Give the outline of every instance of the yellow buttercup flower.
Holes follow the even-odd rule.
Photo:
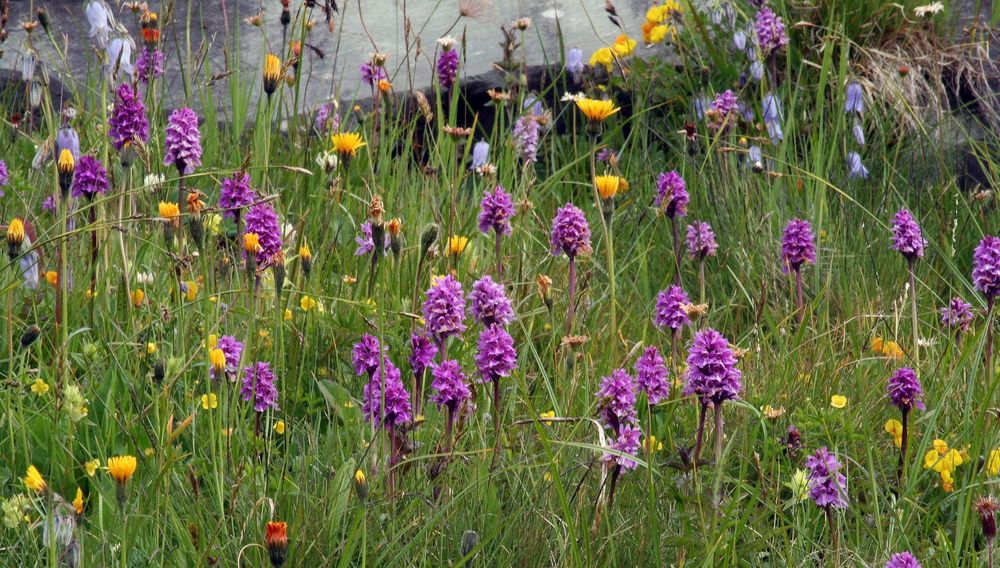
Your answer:
[[[211,393],[202,395],[201,400],[201,405],[204,410],[215,410],[218,406],[218,401],[216,393]]]
[[[831,407],[838,409],[842,409],[847,406],[848,400],[846,396],[840,395],[832,395],[830,402]]]
[[[88,476],[89,477],[93,477],[100,466],[100,460],[96,459],[92,459],[84,464],[84,468]]]
[[[616,39],[613,47],[616,54],[620,57],[625,57],[632,54],[637,45],[636,41],[625,34],[620,34]]]
[[[286,425],[283,420],[279,420],[274,424],[273,428],[275,432],[279,435],[284,435],[286,429]]]
[[[45,395],[49,391],[50,387],[45,381],[40,378],[36,378],[35,382],[32,384],[31,389],[32,392],[38,395]]]
[[[129,455],[110,457],[107,464],[108,472],[116,482],[123,485],[127,483],[134,474],[136,470],[137,464],[136,457]]]
[[[357,155],[357,151],[366,145],[359,133],[351,132],[332,134],[331,139],[332,145],[335,152],[342,156],[353,157]]]
[[[610,73],[615,57],[615,52],[609,47],[602,47],[595,51],[590,58],[589,62],[592,67],[596,67],[598,65],[603,65]]]
[[[150,342],[148,342],[146,346],[146,352],[148,355],[152,355],[156,353],[157,351],[157,347],[156,343]]]
[[[316,307],[317,303],[316,301],[307,295],[303,295],[300,300],[300,306],[303,311],[309,311]]]
[[[902,425],[900,421],[893,419],[889,419],[884,426],[885,431],[893,437],[896,447],[901,447],[902,443]]]
[[[614,175],[602,175],[594,177],[594,184],[601,198],[605,200],[613,199],[619,191],[622,178]]]
[[[26,476],[23,480],[27,489],[40,493],[45,492],[47,487],[46,483],[39,471],[34,465],[30,465],[27,469]]]
[[[448,239],[448,254],[456,256],[463,253],[469,241],[468,237],[454,235]]]
[[[601,100],[586,98],[575,101],[577,106],[590,122],[601,122],[620,111],[619,107],[615,106],[614,102],[610,100]]]

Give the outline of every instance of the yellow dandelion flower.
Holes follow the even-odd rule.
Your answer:
[[[23,220],[19,218],[14,218],[8,226],[6,237],[9,245],[16,246],[20,246],[24,240],[25,236],[25,230]]]
[[[42,493],[46,491],[47,486],[45,481],[39,471],[34,465],[30,465],[27,469],[25,478],[23,480],[27,489],[38,493]]]
[[[605,200],[613,199],[619,191],[621,178],[614,175],[602,175],[594,177],[594,184],[600,197]]]
[[[351,132],[332,134],[331,139],[332,145],[335,152],[342,156],[355,157],[358,150],[366,145],[359,133]]]
[[[448,254],[456,256],[460,255],[466,248],[469,241],[468,237],[454,235],[448,239]]]
[[[188,302],[192,302],[196,299],[199,288],[198,284],[194,281],[186,281],[186,298]]]
[[[262,248],[259,242],[259,234],[252,232],[246,232],[243,237],[243,243],[244,249],[247,253],[256,254],[262,252]]]
[[[57,166],[59,173],[64,174],[72,174],[75,168],[75,160],[72,152],[67,148],[63,148],[59,155]]]
[[[160,217],[169,221],[173,221],[179,218],[180,213],[178,205],[172,202],[164,202],[160,201],[158,208]]]
[[[118,483],[123,485],[127,483],[134,474],[136,470],[137,464],[136,457],[129,455],[123,455],[109,458],[107,464],[107,469],[112,478]]]
[[[276,90],[280,82],[282,73],[281,70],[281,60],[275,55],[269,52],[265,57],[264,65],[262,70],[264,91],[269,97]]]
[[[614,102],[610,100],[602,100],[586,98],[576,100],[576,105],[589,121],[594,122],[601,122],[620,111],[619,107],[615,106]]]
[[[223,350],[216,348],[212,348],[209,352],[209,360],[213,370],[216,375],[220,375],[225,372],[226,362],[226,358]]]
[[[289,309],[285,308],[283,315],[283,321],[291,321],[293,318],[293,312]]]
[[[132,301],[135,306],[140,306],[145,298],[145,292],[140,288],[138,288],[132,292]]]

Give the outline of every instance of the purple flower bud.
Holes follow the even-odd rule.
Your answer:
[[[683,217],[687,216],[687,206],[690,200],[685,181],[675,169],[664,173],[660,173],[657,180],[657,195],[654,206],[663,211],[668,218]]]
[[[826,447],[822,447],[814,454],[809,456],[805,463],[806,468],[810,470],[809,489],[809,495],[818,506],[824,508],[830,507],[843,509],[847,507],[847,478],[838,471],[842,466],[835,456],[829,453]]]
[[[976,289],[990,299],[1000,295],[1000,237],[986,235],[974,251],[972,276]]]
[[[426,298],[422,306],[422,313],[428,330],[440,343],[452,335],[459,335],[465,331],[465,298],[461,283],[453,275],[449,274],[443,277],[438,278],[426,292]]]
[[[703,404],[711,403],[720,404],[727,400],[737,398],[742,388],[741,379],[741,371],[736,367],[737,359],[726,338],[719,332],[709,327],[696,333],[692,341],[687,360],[688,366],[687,378],[684,392],[684,396],[697,395]]]
[[[646,392],[650,404],[656,404],[665,399],[669,396],[669,373],[662,357],[655,346],[647,347],[637,361],[635,367],[638,388]]]
[[[362,412],[365,417],[373,423],[381,420],[384,426],[391,429],[398,427],[412,420],[410,395],[403,384],[400,370],[385,356],[380,367],[373,375],[363,389],[363,398]]]
[[[730,128],[735,125],[738,120],[738,112],[739,100],[730,89],[716,95],[715,99],[710,103],[706,112],[706,116],[708,119],[708,126],[713,130],[724,130]]]
[[[165,146],[166,150],[163,161],[163,165],[175,165],[182,175],[188,175],[201,165],[202,148],[200,142],[200,135],[197,115],[189,108],[184,107],[175,110],[170,114],[165,134]]]
[[[897,406],[902,412],[909,412],[914,406],[922,411],[925,407],[922,401],[923,393],[922,388],[914,370],[906,367],[898,369],[888,380],[887,391],[893,405]]]
[[[702,260],[708,256],[715,256],[718,248],[715,235],[711,227],[707,222],[696,221],[687,226],[687,231],[686,244],[690,258],[694,260]]]
[[[96,195],[105,193],[109,186],[106,170],[97,158],[88,154],[81,157],[76,165],[72,188],[72,196],[78,199],[84,197],[88,199],[93,199]]]
[[[557,256],[564,253],[571,258],[575,258],[580,252],[589,252],[591,248],[590,239],[591,235],[589,226],[583,212],[571,203],[568,203],[558,210],[551,229],[551,249],[553,254]]]
[[[509,377],[517,365],[517,354],[512,338],[502,326],[494,325],[484,329],[481,333],[478,341],[475,359],[479,373],[484,383],[497,381],[503,377]]]
[[[927,242],[922,236],[920,227],[909,210],[902,208],[896,214],[893,220],[892,229],[893,250],[900,252],[909,262],[923,256]]]
[[[682,305],[690,303],[690,299],[681,286],[673,285],[669,289],[658,292],[653,322],[657,328],[668,328],[675,331],[691,322]]]
[[[515,146],[518,150],[521,160],[525,163],[533,163],[537,161],[537,152],[540,136],[540,125],[536,117],[532,113],[528,113],[521,116],[515,123],[512,134]]]
[[[158,79],[162,76],[164,71],[163,66],[165,58],[165,54],[160,49],[145,47],[140,53],[136,64],[137,72],[139,79],[144,83],[148,83],[152,80]]]
[[[481,201],[478,221],[480,232],[487,233],[492,230],[499,234],[510,235],[512,230],[510,219],[515,214],[515,209],[511,197],[501,185],[496,185],[493,191],[486,190]]]
[[[475,282],[469,296],[472,312],[477,322],[486,327],[497,324],[506,326],[514,319],[515,315],[510,301],[506,296],[503,286],[497,283],[488,275],[484,275],[481,279]]]
[[[790,270],[798,271],[804,263],[815,264],[816,258],[815,241],[808,221],[797,219],[791,219],[785,229],[782,240],[782,261],[783,269],[786,273]]]
[[[863,91],[861,85],[856,82],[852,82],[847,85],[846,92],[845,113],[854,113],[859,115],[864,112]]]

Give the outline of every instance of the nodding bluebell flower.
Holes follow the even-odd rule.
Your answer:
[[[132,39],[127,36],[113,38],[108,44],[107,49],[106,74],[110,81],[114,83],[118,83],[122,81],[123,76],[127,76],[128,80],[134,79],[135,71],[132,54],[134,50],[134,44]]]
[[[572,76],[574,82],[579,83],[584,69],[583,54],[582,49],[575,47],[568,50],[565,66],[566,71]]]
[[[856,82],[850,82],[846,89],[845,113],[851,113],[862,114],[864,111],[863,92],[860,84]]]
[[[847,154],[847,159],[849,170],[848,174],[850,179],[860,179],[867,180],[870,176],[869,172],[862,162],[860,155],[856,152],[851,152]]]
[[[544,112],[544,108],[542,102],[538,98],[533,95],[528,95],[523,102],[522,109],[526,110],[530,108],[531,112],[534,116],[541,116]]]
[[[764,71],[764,67],[762,62],[756,59],[751,62],[750,68],[750,73],[754,80],[758,82],[762,80]]]
[[[764,169],[764,164],[762,156],[762,151],[760,147],[755,145],[749,147],[747,156],[746,167],[756,172],[762,172]]]
[[[855,120],[852,129],[852,133],[857,143],[861,146],[865,146],[865,133],[860,121]]]
[[[21,61],[21,77],[23,81],[27,82],[31,81],[34,77],[38,61],[34,51],[29,50],[23,57]]]
[[[720,7],[717,7],[711,11],[710,17],[712,24],[717,26],[721,24],[723,19],[723,13]]]
[[[474,144],[471,159],[471,169],[475,170],[485,165],[489,162],[489,153],[490,147],[489,143],[484,140],[480,140]]]
[[[75,160],[79,160],[80,156],[80,143],[79,136],[73,127],[68,123],[61,127],[57,133],[56,142],[56,150],[55,155],[57,158],[63,149],[69,149]]]
[[[780,101],[773,93],[768,93],[763,100],[763,119],[769,135],[773,144],[776,144],[784,139],[781,123],[783,117],[781,108]]]
[[[747,41],[747,33],[743,30],[736,30],[733,35],[733,45],[734,49],[741,52],[745,50]]]
[[[704,119],[706,109],[707,109],[711,101],[703,94],[699,94],[695,99],[693,103],[693,109],[698,120],[700,121]]]
[[[113,14],[111,10],[103,0],[91,0],[84,8],[85,16],[90,24],[89,37],[97,39],[97,44],[103,48],[107,42],[115,22]]]
[[[737,104],[738,111],[746,122],[751,123],[754,121],[755,114],[753,108],[744,102],[741,98]]]

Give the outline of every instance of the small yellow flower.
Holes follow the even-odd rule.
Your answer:
[[[99,468],[101,463],[99,459],[93,459],[85,462],[84,467],[88,477],[93,477],[96,473],[97,469]]]
[[[180,213],[178,205],[172,202],[164,202],[160,201],[158,208],[160,217],[169,221],[173,221],[179,218]]]
[[[217,345],[218,339],[218,334],[209,334],[207,346],[209,350],[215,349]]]
[[[26,488],[37,493],[42,493],[46,491],[47,486],[45,481],[39,471],[34,465],[30,465],[26,472],[26,476],[23,480]]]
[[[361,469],[357,469],[354,475],[354,487],[356,492],[361,500],[364,501],[368,494],[368,483],[365,474]]]
[[[602,47],[595,51],[592,55],[589,62],[592,67],[596,67],[598,65],[602,65],[610,72],[614,60],[615,52],[609,47]]]
[[[889,419],[884,426],[885,431],[893,437],[896,447],[901,447],[902,443],[902,425],[900,421],[893,419]]]
[[[594,177],[594,184],[601,199],[608,200],[613,199],[619,191],[621,178],[614,175],[602,175]]]
[[[83,493],[81,488],[77,486],[76,495],[73,504],[75,510],[78,515],[82,515],[84,510]]]
[[[662,451],[664,447],[662,441],[659,441],[654,435],[650,435],[649,437],[643,440],[642,446],[645,451],[649,452],[651,447],[653,452],[657,452]]]
[[[143,450],[144,455],[148,457],[152,457],[155,455],[155,451],[153,447],[148,447]]]
[[[940,475],[942,484],[942,488],[944,492],[949,493],[954,491],[954,481],[951,469],[950,471],[948,469],[940,471]]]
[[[32,392],[38,395],[45,395],[49,391],[50,387],[45,381],[40,378],[36,378],[35,382],[32,384],[31,389]]]
[[[56,286],[58,282],[58,273],[54,271],[47,271],[45,274],[45,278],[48,284],[52,286]]]
[[[156,343],[152,342],[148,342],[146,346],[146,352],[148,355],[152,355],[156,353],[157,351],[157,347]]]
[[[647,28],[645,23],[643,27],[644,37],[644,41],[649,44],[656,44],[662,42],[666,37],[668,33],[672,31],[672,27],[665,25],[652,25]],[[672,37],[675,34],[671,33]]]
[[[213,370],[216,375],[220,375],[225,372],[226,362],[225,353],[220,349],[213,347],[209,352],[209,360]]]
[[[348,274],[345,274],[342,278],[342,282],[346,285],[352,285],[356,283],[357,281],[356,277],[353,276]]]
[[[988,472],[990,476],[997,476],[1000,471],[1000,448],[998,448],[990,451],[986,466]]]
[[[904,352],[898,343],[894,341],[889,341],[884,344],[883,350],[883,354],[892,359],[900,359],[904,357]]]
[[[785,408],[780,406],[776,408],[768,404],[763,407],[762,411],[765,417],[769,419],[774,420],[778,418],[785,413]]]
[[[620,34],[616,39],[613,48],[616,54],[620,57],[625,57],[632,54],[637,45],[636,41],[625,34]]]
[[[576,101],[576,105],[589,121],[594,122],[601,122],[620,111],[619,107],[615,106],[614,102],[610,100],[603,100],[584,98]]]
[[[274,431],[279,435],[284,435],[286,428],[286,423],[282,420],[278,420],[273,427]]]
[[[870,343],[870,347],[873,352],[881,354],[884,346],[884,340],[880,337],[875,336],[871,339]]]
[[[137,466],[136,457],[129,455],[110,457],[107,463],[108,472],[115,481],[120,484],[126,484],[134,474]]]
[[[840,395],[832,395],[830,402],[831,407],[838,409],[842,409],[847,406],[848,400],[846,396]]]
[[[539,417],[541,422],[544,424],[550,424],[553,422],[550,420],[546,420],[555,417],[555,410],[551,410],[546,412],[541,413]]]
[[[218,406],[218,402],[216,393],[209,393],[201,395],[201,405],[204,410],[215,410]]]
[[[543,475],[543,480],[546,482],[551,482],[552,478],[552,475],[550,471],[546,471]]]
[[[9,245],[16,246],[20,246],[24,240],[25,236],[25,232],[23,220],[19,218],[13,218],[8,227],[6,237]]]
[[[247,253],[256,254],[262,252],[262,248],[259,242],[259,237],[257,233],[251,232],[246,232],[243,237],[243,243],[244,249]]]
[[[457,256],[463,253],[466,248],[469,241],[468,237],[454,235],[448,239],[448,253],[451,255]]]
[[[188,302],[193,302],[196,298],[199,288],[198,284],[194,281],[190,280],[186,282],[186,298]]]
[[[342,156],[346,156],[353,157],[357,155],[357,151],[366,145],[359,133],[349,132],[344,133],[337,133],[332,135],[331,139],[333,150]]]
[[[311,251],[308,244],[303,244],[299,250],[299,256],[303,261],[307,261],[312,259]]]
[[[940,455],[944,455],[948,451],[949,447],[947,443],[943,440],[939,439],[935,439],[932,443],[934,450]]]
[[[133,304],[137,307],[141,305],[145,297],[144,291],[140,288],[138,288],[132,292],[132,300]]]
[[[382,79],[378,81],[378,88],[380,92],[384,94],[389,92],[392,88],[391,84],[388,80]]]
[[[303,311],[309,311],[317,306],[317,302],[313,299],[307,295],[303,295],[300,300],[300,306]]]
[[[291,321],[293,318],[293,314],[291,310],[286,308],[284,311],[283,316],[283,321]]]

